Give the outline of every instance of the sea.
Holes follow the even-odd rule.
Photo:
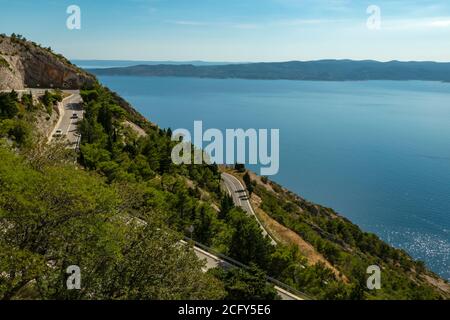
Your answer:
[[[309,200],[334,209],[367,231],[372,232],[395,247],[403,249],[415,258],[424,261],[429,268],[446,279],[450,279],[450,83],[415,81],[386,81],[340,82],[185,78],[169,77],[135,77],[101,76],[99,80],[127,100],[148,119],[164,128],[193,130],[194,121],[203,121],[203,129],[280,129],[280,171],[272,179]]]

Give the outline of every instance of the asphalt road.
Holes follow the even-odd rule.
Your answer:
[[[62,102],[58,104],[59,114],[60,116],[56,124],[48,138],[49,143],[58,139],[69,142],[70,148],[77,149],[80,137],[76,134],[77,122],[83,118],[82,99],[78,90],[62,90],[62,92],[69,95],[68,97],[64,98]],[[52,88],[28,88],[21,90],[15,90],[20,97],[24,94],[31,93],[35,96],[40,96],[44,95],[45,91],[52,91]],[[55,134],[59,128],[62,132],[62,137],[56,137]],[[11,92],[11,90],[1,90],[0,92]],[[78,119],[72,115],[77,114]]]
[[[222,268],[227,269],[235,267],[230,263],[198,247],[194,247],[194,251],[197,257],[201,260],[207,262],[203,271],[206,272],[211,269],[219,267]],[[305,300],[301,298],[280,287],[275,285],[274,287],[278,294],[282,300]],[[184,241],[181,243],[186,244]]]
[[[76,148],[80,137],[76,134],[77,122],[83,118],[82,101],[79,91],[71,90],[66,90],[63,92],[71,94],[59,104],[60,117],[56,125],[49,138],[49,142],[59,139],[64,139],[68,141],[73,148]],[[266,231],[256,216],[249,201],[247,191],[238,179],[231,175],[224,173],[222,177],[225,186],[232,197],[236,206],[243,208],[247,213],[254,216],[260,225],[263,234],[269,237],[274,245],[277,244]],[[204,272],[216,267],[229,268],[234,266],[226,261],[198,247],[194,247],[194,252],[200,260],[206,261]],[[282,300],[304,300],[295,295],[275,285],[275,289]],[[35,95],[43,95],[46,89],[27,89],[25,90],[16,90],[19,94],[31,92]],[[63,137],[54,137],[55,132],[59,129],[62,131]],[[182,244],[187,244],[183,240]],[[73,117],[76,113],[77,118]],[[4,91],[9,92],[10,90]]]
[[[82,103],[82,99],[78,91],[68,92],[72,95],[63,100],[59,107],[60,111],[60,117],[50,137],[50,141],[53,141],[57,139],[61,139],[68,142],[71,148],[76,149],[80,138],[77,132],[77,124],[83,117]],[[62,137],[55,136],[55,134],[58,129],[62,131]],[[77,117],[73,117],[76,113]]]
[[[239,179],[227,173],[222,173],[222,180],[229,194],[231,195],[236,206],[241,207],[248,214],[254,216],[260,226],[263,235],[269,237],[273,245],[277,245],[276,241],[271,237],[257,217],[250,202],[248,193],[246,189]],[[199,248],[195,247],[194,249],[197,256],[202,260],[206,260],[206,268],[208,269],[221,266],[220,267],[228,268],[231,264]],[[282,300],[305,300],[275,285],[275,289]]]
[[[275,241],[265,229],[261,222],[259,220],[254,211],[250,202],[248,193],[246,189],[243,185],[240,180],[233,176],[227,173],[222,173],[222,180],[229,194],[231,195],[236,206],[240,207],[246,212],[250,215],[254,216],[256,220],[260,226],[263,235],[268,237],[273,245],[277,245],[276,241]]]

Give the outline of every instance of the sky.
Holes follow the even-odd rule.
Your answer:
[[[424,61],[450,61],[450,1],[412,0],[181,0],[6,0],[0,0],[0,33],[18,33],[72,59],[81,59],[181,61],[201,60],[208,61],[247,62],[333,59]],[[69,16],[66,9],[71,5],[77,5],[81,11],[81,29],[69,30],[65,24]],[[378,6],[380,14],[380,29],[372,22],[368,28],[367,21],[377,21],[375,11],[368,12],[369,6]]]

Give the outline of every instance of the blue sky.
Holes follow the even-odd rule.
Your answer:
[[[450,61],[450,1],[410,0],[194,0],[94,0],[0,0],[0,32],[9,34],[13,32],[21,34],[73,59],[175,60],[236,61],[266,61],[311,60],[329,58],[392,60],[421,60]],[[81,8],[81,30],[70,30],[66,29],[67,7],[74,4]],[[381,10],[381,30],[369,30],[365,24],[369,16],[366,11],[369,5],[377,5]]]

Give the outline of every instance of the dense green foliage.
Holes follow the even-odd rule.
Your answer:
[[[57,105],[57,103],[63,101],[62,92],[58,90],[54,92],[53,93],[47,90],[46,90],[44,94],[41,98],[41,100],[46,109],[48,114],[52,116],[53,111],[53,107]]]
[[[62,101],[62,92],[58,90],[52,91],[45,91],[44,95],[37,101],[36,101],[31,93],[23,93],[20,99],[18,93],[14,91],[7,93],[0,93],[0,138],[8,138],[16,147],[23,148],[30,147],[37,140],[37,136],[33,132],[33,125],[38,112],[46,112],[48,121],[53,112],[53,109],[58,102]]]
[[[234,207],[232,199],[220,189],[220,173],[216,165],[191,165],[173,166],[170,156],[174,144],[171,140],[170,131],[152,127],[146,128],[147,136],[141,138],[122,124],[129,115],[106,88],[98,87],[81,92],[85,103],[86,116],[79,126],[82,137],[80,161],[86,168],[96,171],[105,176],[110,183],[119,183],[128,189],[132,186],[133,191],[128,191],[129,197],[134,199],[135,207],[163,213],[164,220],[170,227],[219,252],[248,265],[253,264],[273,277],[281,279],[300,290],[305,290],[319,297],[323,295],[332,295],[322,288],[324,282],[334,283],[333,292],[340,288],[345,291],[344,285],[339,282],[331,272],[322,266],[308,266],[299,252],[292,253],[290,248],[281,246],[273,247],[268,239],[262,235],[258,222],[239,208]],[[211,203],[216,203],[219,211],[215,210]],[[290,277],[279,277],[284,273]],[[253,187],[253,182],[247,181]]]
[[[262,186],[258,186],[255,191],[262,199],[262,209],[278,221],[294,231],[311,244],[329,261],[341,272],[349,278],[350,284],[347,288],[346,297],[352,299],[368,298],[373,299],[436,299],[441,296],[428,284],[421,278],[421,274],[427,274],[422,262],[413,261],[404,251],[396,249],[388,245],[373,234],[363,232],[360,228],[344,218],[336,214],[333,210],[310,203],[288,192],[283,191],[277,184],[271,183],[272,187],[279,193],[272,193]],[[382,290],[368,291],[366,284],[367,275],[365,270],[372,265],[382,266]],[[338,292],[334,292],[335,298],[343,297],[340,288]],[[325,286],[333,293],[335,284]],[[328,292],[325,297],[329,296]]]
[[[246,172],[243,177],[244,182],[248,192],[250,196],[253,194],[254,189],[254,185],[252,181],[248,172]]]
[[[0,119],[9,119],[14,117],[18,114],[19,110],[18,105],[18,96],[16,92],[12,91],[11,93],[0,93]]]
[[[31,145],[32,141],[32,127],[30,123],[32,116],[27,112],[33,108],[32,98],[31,102],[25,98],[25,103],[21,103],[16,92],[12,91],[11,93],[0,93],[0,137],[6,137],[18,147],[27,147]],[[31,109],[29,107],[31,103]]]
[[[237,268],[229,270],[218,269],[214,269],[210,272],[213,274],[224,283],[224,286],[227,293],[225,300],[270,300],[274,300],[278,298],[277,293],[272,286],[268,285],[266,279],[266,275],[259,268],[253,265],[247,270],[239,269]]]
[[[170,206],[166,206],[166,199],[171,193],[163,189],[163,183],[177,183],[169,176],[146,183],[144,179],[155,175],[139,168],[143,159],[129,159],[130,171],[113,177],[107,165],[121,165],[121,161],[104,151],[111,163],[101,165],[93,159],[93,166],[101,168],[98,173],[90,173],[75,167],[68,153],[38,142],[30,130],[31,144],[25,148],[19,144],[21,156],[14,154],[5,143],[0,148],[0,271],[0,299],[22,298],[57,299],[66,298],[79,299],[217,299],[224,296],[221,282],[201,272],[201,264],[190,250],[177,244],[181,236],[170,229],[165,221],[170,217]],[[20,102],[16,94],[5,94],[5,100],[17,107],[17,112],[11,113],[0,122],[3,133],[19,142],[19,136],[16,129],[26,116],[33,117],[32,109],[36,107],[31,96],[24,95]],[[65,286],[66,268],[71,265],[78,265],[82,268],[83,289],[79,291],[68,291]],[[106,125],[98,130],[99,136],[108,145],[106,137],[119,129],[108,131],[109,110],[101,110],[97,119]],[[50,105],[60,100],[60,95],[48,92],[42,98],[42,102]],[[117,106],[112,106],[113,116],[119,118],[125,113]],[[132,148],[124,143],[123,148],[133,153]],[[116,118],[113,125],[120,125]],[[120,137],[125,140],[127,133]]]
[[[9,184],[9,179],[22,178],[16,189],[9,187],[2,188],[0,195],[6,202],[0,203],[0,224],[18,226],[7,230],[1,246],[4,251],[2,270],[7,270],[10,281],[4,281],[1,293],[5,299],[29,296],[39,298],[128,298],[177,299],[220,298],[224,295],[221,281],[201,274],[201,265],[192,255],[192,251],[182,250],[175,245],[183,233],[204,244],[212,246],[224,253],[237,256],[238,232],[242,226],[250,230],[246,235],[259,240],[263,246],[269,246],[251,219],[230,204],[234,222],[227,224],[211,204],[220,203],[224,196],[220,187],[220,174],[216,165],[175,167],[170,156],[173,144],[169,131],[148,125],[145,136],[139,136],[123,122],[136,116],[128,113],[107,89],[99,86],[82,92],[86,114],[79,127],[82,138],[79,162],[92,173],[75,168],[63,152],[60,159],[55,159],[54,152],[43,152],[53,155],[51,161],[40,161],[35,144],[23,153],[25,158],[11,156],[6,150],[2,151],[11,162],[2,162],[1,167],[6,173],[0,177],[0,183]],[[83,292],[68,292],[64,287],[65,269],[70,264],[82,266],[83,280]],[[17,274],[21,254],[27,255],[26,259],[40,259],[36,269],[30,265],[23,265],[29,272]],[[44,103],[55,103],[48,93],[40,100]],[[257,243],[251,243],[256,246],[248,261],[256,260]],[[24,105],[29,104],[29,96],[22,99]],[[19,219],[24,214],[28,219]],[[11,171],[16,165],[19,170]]]
[[[426,272],[421,264],[414,261],[403,252],[392,248],[373,235],[362,232],[359,228],[328,209],[308,203],[286,192],[277,185],[264,179],[276,192],[268,191],[245,174],[244,179],[248,189],[262,199],[262,209],[310,243],[348,279],[348,284],[323,264],[311,265],[297,247],[281,245],[274,246],[262,234],[259,224],[242,210],[234,206],[233,201],[221,188],[220,169],[215,165],[173,165],[170,152],[176,143],[171,140],[171,129],[163,130],[147,122],[116,94],[98,84],[80,92],[84,101],[85,116],[77,127],[82,137],[77,167],[68,152],[39,143],[29,127],[35,112],[44,106],[34,105],[32,95],[23,95],[20,101],[15,93],[0,95],[0,134],[8,142],[0,147],[0,290],[0,298],[143,299],[275,299],[274,288],[265,282],[266,274],[314,297],[326,299],[360,299],[364,298],[409,299],[439,298],[436,291],[423,283],[415,273]],[[201,264],[190,250],[178,242],[185,236],[252,267],[250,272],[238,269],[201,273]],[[367,291],[365,284],[367,266],[377,264],[383,267],[383,289],[375,293]],[[65,287],[66,267],[79,264],[83,275],[83,291],[67,291]],[[62,97],[61,93],[46,92],[41,99],[42,105],[53,107]],[[145,134],[130,127],[129,122],[140,125]],[[246,172],[244,165],[235,165],[239,172]]]
[[[0,248],[0,298],[77,299],[198,299],[219,298],[223,296],[223,291],[218,281],[200,271],[201,265],[188,248],[177,244],[180,238],[161,222],[159,214],[142,209],[138,212],[146,217],[145,222],[135,218],[136,213],[132,199],[127,198],[118,185],[108,185],[97,175],[75,169],[71,164],[44,166],[38,169],[29,161],[1,147],[0,152]],[[82,271],[82,290],[68,291],[65,284],[66,268],[71,265],[79,265]]]

